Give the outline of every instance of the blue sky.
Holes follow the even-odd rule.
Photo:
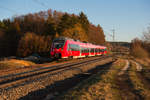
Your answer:
[[[21,15],[24,14],[37,12],[49,9],[65,12],[78,14],[78,13],[82,11],[87,15],[89,20],[95,25],[100,24],[104,30],[106,37],[107,40],[111,41],[112,37],[107,34],[112,34],[112,30],[114,27],[115,31],[115,40],[118,41],[128,41],[130,42],[133,38],[142,36],[142,32],[146,30],[150,23],[150,0],[0,0],[0,20],[4,19],[5,18],[10,18],[17,15]]]

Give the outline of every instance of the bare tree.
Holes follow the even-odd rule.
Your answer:
[[[150,43],[150,25],[147,29],[147,31],[143,32],[143,40],[148,43]]]

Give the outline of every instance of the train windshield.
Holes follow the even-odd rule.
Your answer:
[[[55,40],[53,43],[53,48],[58,48],[56,49],[63,48],[65,41],[63,40]]]

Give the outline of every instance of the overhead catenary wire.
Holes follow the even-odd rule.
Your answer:
[[[38,0],[31,0],[34,2],[44,7],[44,8],[48,8],[48,6],[44,3]]]
[[[8,11],[14,13],[18,13],[14,10],[0,5],[0,8]]]

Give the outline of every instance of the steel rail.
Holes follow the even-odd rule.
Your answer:
[[[79,67],[80,66],[87,64],[88,64],[99,61],[100,60],[105,58],[109,58],[106,56],[104,57],[100,57],[93,59],[88,60],[80,62],[69,63],[61,65],[55,65],[51,68],[52,67],[44,68],[46,69],[45,71],[43,67],[42,70],[42,71],[38,69],[38,72],[37,72],[27,75],[19,77],[18,77],[11,79],[3,81],[0,82],[0,88],[3,89],[7,89],[5,90],[9,89],[19,86],[23,85],[27,83],[36,82],[34,81],[39,81],[44,78],[54,75],[55,75],[64,71]],[[59,71],[57,72],[53,73],[50,72],[55,72],[53,71]],[[42,77],[42,74],[48,74],[49,75],[43,75]],[[49,74],[47,73],[51,73],[52,74]]]

